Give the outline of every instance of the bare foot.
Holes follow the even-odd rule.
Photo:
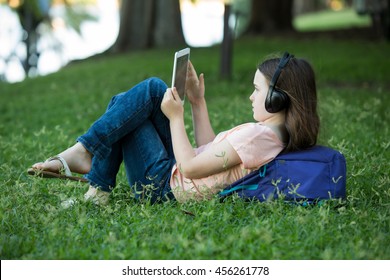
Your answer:
[[[86,150],[82,144],[78,142],[78,143],[59,154],[59,156],[63,157],[67,163],[71,171],[77,173],[81,174],[85,174],[89,172],[91,168],[92,160],[92,155]],[[63,167],[61,162],[58,160],[51,160],[53,161],[35,163],[32,167],[33,169],[49,171],[58,173]]]

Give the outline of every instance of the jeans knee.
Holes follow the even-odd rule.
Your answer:
[[[163,95],[168,87],[166,83],[162,80],[160,78],[154,77],[150,77],[152,78],[147,79],[147,81],[149,84],[150,88],[154,89],[158,92],[161,92]]]

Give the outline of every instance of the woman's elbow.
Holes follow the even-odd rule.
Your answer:
[[[182,170],[181,172],[184,177],[188,179],[198,179],[203,177],[201,176],[194,170]]]
[[[188,179],[198,179],[203,178],[209,176],[203,171],[199,169],[201,168],[194,167],[190,165],[181,165],[180,167],[180,171],[183,176]]]

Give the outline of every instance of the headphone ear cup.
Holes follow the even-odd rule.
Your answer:
[[[276,113],[288,107],[289,103],[289,98],[287,94],[283,90],[275,89],[277,82],[282,70],[286,65],[294,56],[286,52],[280,60],[276,70],[272,77],[267,94],[265,102],[265,107],[268,113]]]
[[[282,91],[274,89],[270,89],[267,95],[265,102],[265,107],[268,113],[276,113],[288,107],[289,99],[286,93]]]

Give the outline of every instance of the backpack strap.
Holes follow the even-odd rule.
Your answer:
[[[237,191],[244,190],[255,190],[258,188],[258,184],[252,184],[250,185],[238,185],[229,189],[225,189],[223,190],[219,193],[221,196],[225,196]],[[268,164],[266,164],[262,166],[257,170],[252,172],[256,172],[257,171],[259,176],[262,178],[264,178],[266,173],[267,165]]]
[[[239,185],[230,189],[226,189],[220,192],[221,197],[222,196],[225,196],[230,194],[236,191],[243,190],[256,190],[258,187],[258,185]]]

